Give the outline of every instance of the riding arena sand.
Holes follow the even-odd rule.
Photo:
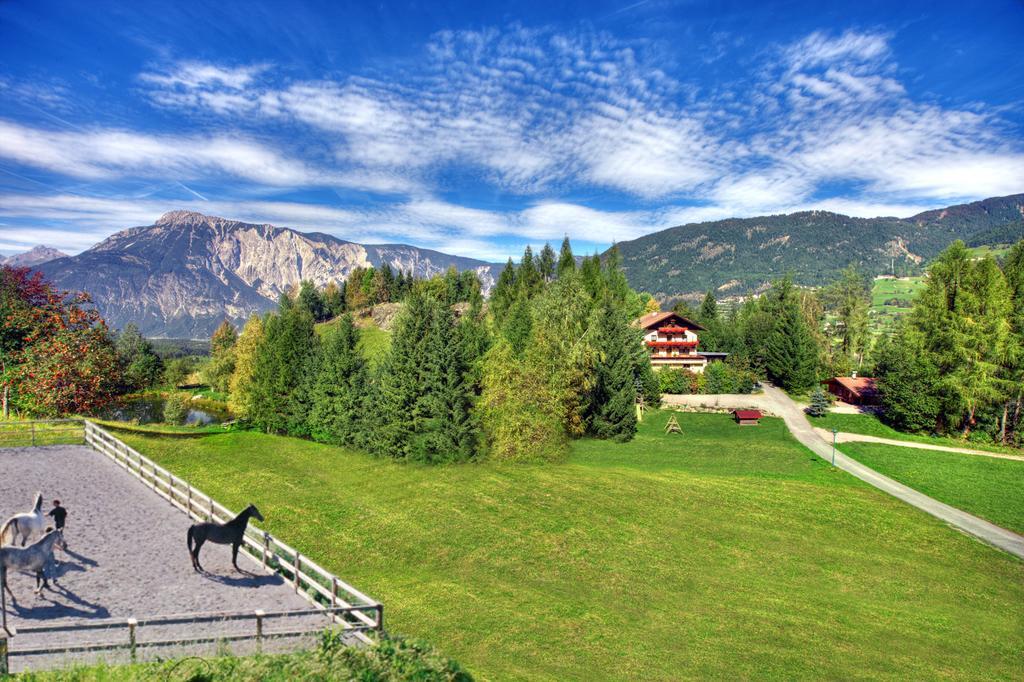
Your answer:
[[[16,513],[30,511],[36,492],[44,494],[43,511],[49,511],[57,498],[68,511],[66,532],[67,552],[56,551],[57,564],[49,569],[50,589],[35,595],[35,576],[15,570],[7,574],[16,602],[7,597],[8,623],[16,628],[87,623],[121,625],[130,617],[140,620],[157,616],[253,611],[309,610],[313,607],[278,575],[262,570],[259,564],[240,553],[238,562],[245,575],[231,568],[231,546],[206,544],[200,557],[206,574],[193,571],[185,542],[191,519],[104,455],[84,445],[0,449],[0,519],[6,520]],[[17,634],[9,640],[12,672],[43,669],[99,660],[122,662],[128,659],[127,648],[102,652],[20,655],[18,650],[65,645],[128,642],[128,630],[122,626],[92,630]],[[206,625],[194,624],[139,626],[136,637],[139,643],[255,632],[255,619]],[[307,630],[306,636],[266,640],[265,652],[308,647],[329,623],[323,615],[306,615],[265,621],[264,633]],[[249,653],[256,647],[252,640],[229,643],[139,647],[139,658]]]

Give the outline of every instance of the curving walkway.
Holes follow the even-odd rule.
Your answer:
[[[1024,456],[1014,455],[1003,453],[951,446],[946,446],[894,439],[854,433],[839,432],[836,436],[837,442],[841,443],[848,442],[859,442],[874,443],[929,450],[1013,460],[1024,461]],[[832,432],[817,426],[815,429],[819,436],[828,442],[832,439]]]
[[[847,456],[837,449],[834,453],[834,465],[871,485],[959,529],[1024,560],[1024,536],[1020,535],[956,508],[938,501],[883,475]],[[763,394],[759,397],[767,412],[782,417],[793,436],[818,456],[827,461],[833,461],[833,448],[831,443],[823,439],[807,419],[801,407],[783,391],[773,386],[765,385]]]

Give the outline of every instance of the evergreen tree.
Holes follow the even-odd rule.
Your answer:
[[[600,258],[596,253],[592,256],[583,258],[579,268],[580,282],[584,289],[590,296],[592,300],[600,300],[603,296],[606,283],[602,269]]]
[[[822,417],[829,413],[829,400],[824,390],[820,386],[812,393],[809,406],[806,410],[808,415],[816,417]]]
[[[835,359],[832,364],[837,370],[837,374],[845,374],[845,369],[858,368],[862,366],[869,337],[868,316],[870,305],[870,289],[864,276],[854,267],[850,266],[843,271],[840,279],[822,290],[822,298],[828,311],[832,313],[835,319],[831,333],[838,338],[838,346],[835,352],[839,356],[838,363]]]
[[[531,298],[541,289],[541,277],[538,271],[536,262],[533,256],[531,247],[527,244],[521,262],[516,274],[516,286],[519,294]]]
[[[395,321],[390,349],[381,362],[377,379],[375,427],[371,448],[379,455],[402,459],[411,457],[415,436],[424,431],[424,422],[431,417],[425,399],[425,368],[427,364],[426,350],[434,316],[439,304],[423,295],[415,288],[407,297],[404,308]]]
[[[502,334],[506,338],[517,357],[521,357],[529,341],[532,331],[531,307],[529,301],[521,295],[512,305],[502,325]]]
[[[576,263],[568,236],[565,236],[561,246],[557,267],[557,276],[561,277],[576,270]]]
[[[765,366],[768,378],[786,390],[798,391],[805,390],[814,385],[817,379],[818,359],[818,349],[790,281],[786,279],[777,284],[766,298],[766,311],[773,321],[770,332],[764,342]]]
[[[328,283],[323,293],[323,300],[328,316],[332,318],[340,316],[345,311],[344,284],[340,287],[334,280]]]
[[[143,337],[136,325],[129,322],[117,336],[114,346],[123,379],[123,389],[130,391],[140,390],[151,387],[157,383],[163,374],[163,363],[153,350],[151,343]]]
[[[301,282],[297,300],[297,304],[303,308],[312,316],[313,320],[318,322],[327,319],[329,315],[328,311],[322,296],[313,283],[307,279]]]
[[[502,326],[506,315],[516,299],[516,267],[510,257],[500,275],[490,296],[490,311],[497,325]]]
[[[254,314],[247,321],[235,345],[235,366],[229,385],[228,407],[237,418],[249,418],[255,397],[252,381],[252,376],[256,365],[258,350],[263,338],[264,326],[262,317]]]
[[[296,305],[285,308],[267,319],[263,338],[258,348],[252,376],[253,399],[249,409],[252,421],[267,432],[299,436],[308,434],[307,421],[310,404],[310,390],[319,359],[319,342],[314,330],[314,319],[305,307]]]
[[[698,316],[700,323],[704,325],[712,324],[718,320],[718,309],[717,302],[712,290],[708,290],[702,302]]]
[[[678,315],[687,319],[694,320],[698,317],[697,312],[690,306],[688,302],[683,299],[681,299],[673,305],[672,311]]]
[[[359,446],[366,445],[368,435],[365,417],[369,392],[369,377],[366,362],[357,347],[359,336],[351,315],[344,315],[325,335],[320,363],[311,391],[311,407],[308,421],[310,437],[321,442]]]
[[[595,330],[598,353],[594,388],[590,406],[592,411],[590,430],[597,437],[625,441],[630,440],[636,433],[637,370],[639,362],[650,364],[642,344],[642,333],[630,324],[630,319],[610,300],[596,311]]]
[[[545,243],[537,261],[537,269],[543,283],[548,283],[554,279],[556,271],[556,257],[552,248],[549,243]]]
[[[941,414],[941,405],[939,397],[940,372],[925,349],[925,345],[921,334],[908,325],[900,325],[892,339],[882,342],[875,371],[883,408],[883,419],[899,430],[913,432],[924,432],[934,430]]]
[[[436,306],[433,311],[428,337],[425,341],[425,363],[423,369],[423,406],[426,417],[415,436],[408,454],[412,460],[428,463],[463,461],[472,457],[476,451],[476,425],[470,413],[472,389],[467,384],[467,368],[464,364],[463,348],[459,344],[458,332],[450,306]]]

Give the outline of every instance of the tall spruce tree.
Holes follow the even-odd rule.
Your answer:
[[[556,256],[552,247],[546,242],[537,260],[537,269],[543,283],[548,283],[554,279],[556,272]]]
[[[476,453],[476,425],[471,415],[471,398],[473,390],[467,383],[468,374],[456,324],[449,306],[434,306],[429,332],[425,342],[425,358],[423,370],[423,388],[422,401],[425,417],[413,438],[409,452],[410,459],[426,463],[465,461]]]
[[[591,411],[590,430],[596,437],[624,441],[630,440],[636,433],[637,422],[636,418],[637,370],[639,361],[649,365],[649,361],[643,349],[641,332],[630,324],[630,320],[612,300],[596,309],[594,321],[597,351],[596,375],[590,407]]]
[[[542,287],[542,282],[540,274],[537,268],[536,260],[533,255],[531,247],[527,245],[518,269],[516,279],[516,286],[519,294],[531,298],[539,292]]]
[[[369,377],[366,362],[357,346],[359,335],[350,315],[344,315],[324,336],[320,363],[311,391],[311,407],[308,420],[310,437],[321,442],[350,445],[360,447],[368,442],[368,426],[366,422],[366,410],[369,397]]]
[[[797,295],[787,277],[775,285],[765,298],[765,311],[771,317],[771,327],[764,341],[764,351],[765,367],[768,378],[786,390],[799,391],[809,389],[816,383],[819,357],[819,350],[802,310]]]
[[[506,338],[517,357],[521,357],[529,341],[532,331],[533,324],[530,303],[525,296],[520,296],[512,305],[501,327],[502,334]]]
[[[561,277],[576,270],[576,263],[568,236],[565,236],[561,246],[557,267],[557,276]]]
[[[374,430],[370,448],[377,454],[398,459],[408,459],[412,453],[416,435],[424,431],[424,422],[431,417],[425,398],[425,368],[427,364],[427,342],[431,333],[432,321],[439,304],[415,288],[407,297],[404,308],[395,321],[390,348],[379,366],[375,397]]]
[[[304,306],[291,305],[281,309],[279,313],[268,318],[258,351],[252,377],[253,402],[250,407],[250,415],[254,424],[267,432],[299,436],[308,435],[307,421],[310,405],[310,387],[316,374],[320,348],[312,316]]]
[[[502,325],[509,310],[517,298],[516,285],[516,267],[510,257],[507,264],[500,274],[491,295],[489,305],[491,313],[497,325]]]

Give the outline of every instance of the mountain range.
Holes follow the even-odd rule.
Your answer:
[[[504,266],[400,244],[363,245],[320,233],[308,233],[266,224],[252,224],[186,211],[171,211],[151,225],[122,230],[81,254],[44,261],[39,267],[60,289],[88,291],[111,326],[117,328],[134,321],[147,336],[170,338],[206,338],[224,318],[240,325],[250,314],[272,309],[281,293],[307,279],[320,286],[346,278],[353,268],[384,265],[424,278],[450,268],[477,271],[487,292]],[[832,280],[840,269],[853,263],[870,274],[915,273],[952,241],[960,238],[974,245],[1006,243],[1021,235],[1024,193],[929,211],[907,218],[858,218],[818,211],[681,225],[618,244],[630,284],[663,300],[700,297],[710,288],[721,298],[758,291],[774,279],[790,273],[798,284],[819,285]]]
[[[112,328],[134,322],[146,336],[170,338],[207,338],[224,318],[241,325],[250,315],[274,308],[281,293],[306,279],[321,287],[345,279],[354,268],[385,265],[422,278],[444,272],[448,267],[476,271],[487,289],[494,283],[493,264],[406,245],[363,245],[320,233],[306,233],[267,224],[252,224],[186,211],[172,211],[160,217],[153,225],[131,228],[117,233],[80,254],[47,262],[38,268],[62,290],[88,291]]]
[[[38,245],[26,252],[13,255],[6,257],[0,256],[0,266],[21,267],[34,267],[46,262],[60,258],[67,257],[67,254],[53,248],[41,245]]]
[[[660,300],[678,298],[699,299],[710,288],[720,297],[743,294],[761,289],[772,280],[790,273],[798,284],[821,285],[833,280],[840,269],[852,264],[871,274],[913,274],[956,239],[978,244],[1015,241],[1013,225],[1024,216],[1024,193],[927,211],[908,218],[857,218],[824,211],[813,211],[739,219],[731,219],[677,226],[618,244],[627,278],[635,288],[649,292]]]

